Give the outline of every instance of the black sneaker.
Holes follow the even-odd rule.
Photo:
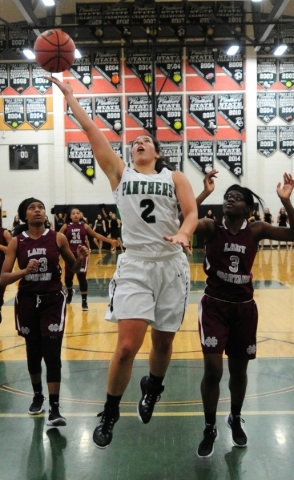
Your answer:
[[[142,391],[142,396],[137,406],[137,413],[139,420],[146,424],[151,420],[153,411],[154,409],[155,403],[159,401],[161,397],[161,394],[164,390],[164,385],[156,386],[152,384],[149,376],[143,376],[140,382],[140,386]]]
[[[70,304],[72,301],[73,294],[76,292],[72,289],[69,289],[67,292],[66,304]]]
[[[54,427],[61,426],[65,426],[66,424],[66,419],[60,415],[59,408],[59,403],[55,403],[51,406],[50,407],[49,412],[49,416],[47,422],[46,420],[46,425],[49,426],[56,426]]]
[[[86,300],[82,300],[82,310],[84,311],[88,311],[88,305]]]
[[[28,412],[31,415],[35,415],[40,414],[43,410],[43,405],[45,398],[41,393],[41,395],[37,394],[38,395],[34,395],[32,404],[30,406]]]
[[[200,458],[208,458],[212,456],[214,452],[214,443],[219,437],[218,431],[215,425],[214,426],[210,425],[208,425],[203,432],[204,437],[200,444],[199,445],[197,452],[197,456]]]
[[[226,423],[229,428],[231,428],[232,432],[232,439],[234,446],[239,447],[246,447],[247,445],[247,437],[244,431],[241,426],[241,423],[245,423],[241,416],[234,416],[230,413],[226,418]]]
[[[97,415],[97,417],[101,417],[100,423],[98,425],[95,429],[93,433],[93,442],[98,448],[103,449],[107,447],[111,443],[113,436],[112,432],[114,425],[119,419],[120,415],[119,408],[107,411],[105,410]]]

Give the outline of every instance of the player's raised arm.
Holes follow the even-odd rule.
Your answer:
[[[120,181],[123,169],[125,168],[125,164],[117,154],[113,150],[106,137],[92,120],[73,95],[73,91],[71,85],[68,83],[64,83],[53,77],[44,77],[59,87],[72,111],[75,118],[80,123],[90,142],[96,159],[99,165],[109,179],[112,189],[115,189]]]

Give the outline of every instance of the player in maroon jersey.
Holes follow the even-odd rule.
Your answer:
[[[0,227],[0,273],[5,258],[5,254],[7,250],[7,247],[12,238],[10,232],[2,227]],[[5,288],[6,287],[0,286],[0,324],[2,321],[2,312],[1,310],[4,302],[4,298]]]
[[[216,425],[216,413],[219,396],[219,386],[223,371],[223,351],[228,356],[229,380],[229,387],[231,395],[231,412],[226,418],[227,427],[231,428],[233,444],[237,447],[247,447],[247,437],[240,424],[244,422],[241,416],[241,410],[245,396],[247,384],[247,371],[248,361],[256,357],[256,335],[258,315],[256,304],[253,298],[252,267],[259,243],[263,239],[290,241],[294,238],[294,210],[290,201],[290,197],[293,190],[294,182],[290,174],[284,174],[284,185],[278,184],[277,193],[288,215],[290,228],[283,229],[262,221],[249,223],[247,219],[254,208],[254,197],[262,204],[262,200],[249,189],[238,185],[231,185],[224,194],[223,210],[224,216],[222,221],[204,218],[199,220],[196,233],[205,236],[205,251],[204,270],[207,275],[205,292],[199,303],[199,332],[204,358],[204,374],[201,385],[201,391],[204,409],[205,423],[204,437],[199,446],[197,453],[200,458],[208,458],[213,454],[214,442],[218,437]],[[196,200],[199,205],[214,189],[215,171],[205,177],[205,189]]]
[[[89,246],[87,236],[89,235],[99,240],[109,243],[113,246],[117,246],[119,242],[115,239],[108,238],[96,232],[86,223],[81,221],[81,211],[75,207],[69,208],[69,210],[65,219],[65,224],[61,227],[60,232],[65,234],[68,240],[70,248],[75,256],[78,245],[85,245]],[[88,284],[86,279],[86,275],[88,263],[88,258],[86,258],[80,270],[77,274],[82,300],[82,310],[87,311],[88,309],[87,298]],[[73,281],[74,273],[65,265],[65,283],[68,291],[66,304],[71,304],[73,293]]]
[[[19,206],[18,211],[20,219],[25,223],[19,226],[15,236],[9,243],[2,269],[0,280],[0,286],[5,286],[19,280],[18,290],[15,301],[15,315],[16,327],[19,335],[25,337],[28,368],[34,393],[33,401],[29,408],[28,414],[34,415],[42,412],[44,399],[42,388],[42,372],[41,363],[43,357],[48,371],[46,378],[48,387],[50,408],[47,426],[61,426],[66,425],[66,420],[59,414],[59,396],[61,376],[61,348],[64,329],[66,309],[66,299],[62,290],[61,273],[59,262],[60,255],[74,272],[78,272],[88,252],[87,248],[80,245],[77,249],[75,257],[71,251],[66,237],[62,234],[46,228],[44,224],[46,211],[43,202],[32,197],[23,201]],[[17,258],[19,269],[12,271]]]

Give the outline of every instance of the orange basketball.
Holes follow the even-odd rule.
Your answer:
[[[74,42],[68,34],[58,29],[44,31],[36,40],[34,46],[34,51],[36,58],[36,62],[45,70],[52,73],[56,73],[65,71],[73,64],[75,56],[75,46]]]

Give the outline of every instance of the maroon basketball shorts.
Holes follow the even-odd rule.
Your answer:
[[[63,336],[65,324],[66,304],[66,297],[62,291],[46,295],[29,294],[21,291],[19,291],[15,298],[15,317],[16,329],[19,335],[25,337],[40,336]]]
[[[243,359],[243,358],[254,359],[256,355],[256,335],[258,319],[258,313],[256,304],[253,299],[247,302],[233,303],[216,299],[204,294],[199,303],[199,333],[203,354],[216,353],[221,354],[225,351],[227,356]]]

